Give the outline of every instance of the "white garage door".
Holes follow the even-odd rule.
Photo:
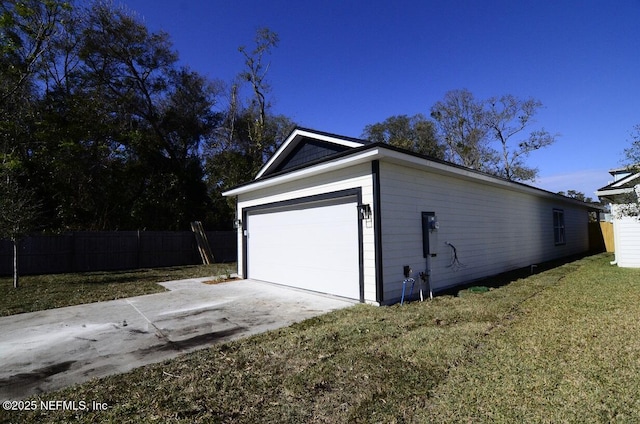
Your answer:
[[[248,277],[256,279],[356,299],[360,299],[359,276],[359,247],[357,205],[355,198],[300,204],[291,207],[254,212],[247,217],[247,247]]]

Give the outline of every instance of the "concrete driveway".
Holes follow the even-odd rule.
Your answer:
[[[127,371],[140,366],[165,360],[193,350],[214,344],[278,328],[337,309],[352,306],[355,302],[252,280],[244,280],[211,285],[202,283],[210,277],[161,283],[169,292],[23,314],[0,318],[0,400],[19,400],[31,395],[57,389],[94,378]]]

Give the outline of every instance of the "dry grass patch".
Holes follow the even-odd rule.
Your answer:
[[[608,256],[597,256],[580,261],[581,266],[554,285],[521,305],[521,311],[508,327],[490,334],[475,355],[470,356],[465,364],[452,370],[448,379],[433,392],[431,406],[420,415],[420,419],[442,422],[577,422],[638,422],[640,418],[640,378],[640,327],[638,323],[640,316],[640,270],[614,268],[607,264]]]
[[[221,283],[235,281],[239,281],[242,279],[238,277],[222,276],[221,277],[203,281],[200,283],[211,285],[219,284]]]

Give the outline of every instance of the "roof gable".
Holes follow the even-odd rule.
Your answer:
[[[640,178],[640,172],[633,173],[628,171],[623,177],[619,178],[613,182],[597,191],[616,190],[614,189],[629,188],[635,186],[638,182],[638,178]]]
[[[352,148],[339,144],[331,143],[326,141],[303,137],[285,158],[284,156],[279,164],[273,167],[273,172],[278,172],[297,167],[350,149]]]
[[[348,150],[369,144],[368,141],[352,138],[301,128],[295,128],[265,165],[261,169],[256,176],[256,179],[290,169],[299,167],[307,163],[311,163]]]
[[[615,203],[619,201],[627,202],[629,199],[628,195],[634,195],[637,186],[640,185],[640,172],[635,172],[628,170],[625,175],[612,183],[596,191],[597,196]]]

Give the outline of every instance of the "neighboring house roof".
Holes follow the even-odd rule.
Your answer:
[[[613,175],[627,174],[610,184],[596,191],[596,195],[613,203],[626,202],[629,200],[629,195],[632,195],[638,191],[637,187],[640,185],[640,172],[634,172],[626,168],[623,169],[616,169],[609,172]]]
[[[377,143],[304,128],[295,128],[270,159],[261,169],[254,180],[224,192],[224,196],[232,196],[271,186],[292,180],[331,171],[377,159],[384,159],[410,166],[421,168],[427,168],[431,171],[442,174],[452,174],[462,178],[480,180],[486,183],[510,188],[514,190],[532,193],[545,197],[555,197],[590,208],[595,211],[600,209],[584,202],[521,183],[472,169],[446,161],[423,155],[383,143]]]
[[[614,182],[620,180],[620,179],[625,177],[634,172],[634,169],[637,169],[639,165],[634,166],[627,166],[619,168],[610,169],[608,173],[614,177]]]

